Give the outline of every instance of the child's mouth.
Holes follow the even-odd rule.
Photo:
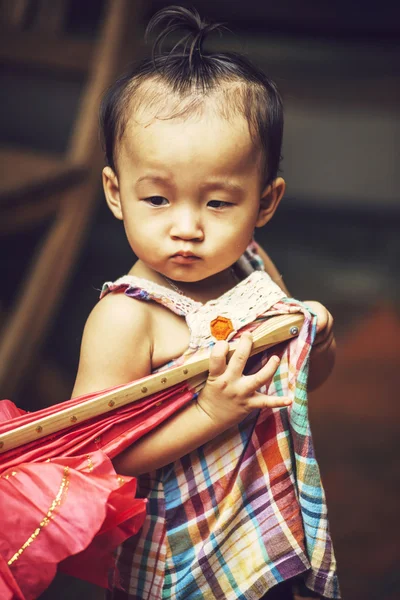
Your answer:
[[[191,253],[181,252],[183,253],[177,253],[171,257],[172,261],[178,264],[189,264],[197,261],[201,258]]]

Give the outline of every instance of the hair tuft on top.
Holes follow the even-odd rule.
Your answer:
[[[165,26],[155,39],[153,46],[152,55],[153,60],[157,66],[156,59],[157,51],[162,55],[162,44],[165,39],[177,31],[186,29],[189,32],[179,40],[172,49],[169,54],[174,54],[178,48],[182,48],[182,57],[188,57],[190,67],[193,67],[193,56],[197,54],[201,57],[203,54],[203,44],[206,37],[213,31],[221,31],[225,26],[219,23],[209,24],[201,17],[196,9],[189,9],[179,6],[171,6],[157,12],[150,20],[146,29],[145,36],[145,40],[147,41],[151,33],[165,24]]]
[[[152,58],[155,69],[159,72],[167,73],[170,83],[175,91],[183,92],[194,87],[204,90],[208,89],[211,82],[207,74],[207,60],[203,48],[205,38],[211,33],[217,31],[221,34],[223,28],[227,29],[223,24],[217,23],[211,24],[201,18],[197,10],[174,5],[160,10],[151,18],[146,29],[145,36],[146,42],[155,30],[161,29],[153,43]],[[163,53],[163,42],[178,31],[186,32],[175,44],[171,50]],[[176,76],[172,82],[172,72]]]
[[[203,47],[205,39],[210,33],[227,29],[223,24],[211,24],[202,19],[196,10],[174,5],[160,10],[150,19],[146,31],[146,38],[160,30],[154,41],[151,58],[146,58],[112,85],[104,96],[100,111],[100,122],[107,163],[116,171],[116,151],[132,113],[142,108],[165,106],[166,93],[171,92],[177,101],[176,109],[169,114],[156,111],[155,118],[172,119],[177,117],[186,118],[202,107],[207,100],[213,101],[222,117],[228,119],[239,114],[246,119],[254,142],[261,148],[263,160],[262,165],[264,184],[272,183],[277,176],[279,169],[283,131],[283,109],[280,95],[274,83],[244,56],[234,52],[204,52]],[[162,45],[169,36],[180,32],[181,36],[170,51],[163,51]]]

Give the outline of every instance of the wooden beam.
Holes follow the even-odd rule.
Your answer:
[[[54,200],[59,206],[53,225],[32,263],[29,275],[22,284],[17,299],[1,337],[0,352],[0,396],[11,397],[17,390],[33,356],[39,352],[45,334],[51,323],[80,248],[84,234],[98,196],[102,155],[98,141],[97,120],[99,98],[117,70],[122,43],[128,34],[132,35],[133,26],[128,9],[133,6],[137,12],[141,2],[125,0],[107,0],[108,9],[98,41],[95,45],[91,74],[82,97],[82,104],[67,155],[67,163],[78,167],[87,166],[88,172],[83,181],[72,189],[62,191]],[[46,53],[52,50],[47,48]]]
[[[30,196],[33,202],[40,196],[51,191],[57,191],[60,187],[65,188],[69,183],[74,183],[87,170],[81,165],[71,165],[62,157],[41,152],[4,146],[0,146],[0,162],[2,169],[0,184],[0,215],[7,206],[15,207],[16,203],[24,201]]]
[[[29,0],[0,0],[0,11],[1,21],[12,27],[18,28],[22,28],[24,23],[25,18]]]
[[[89,178],[76,189],[61,193],[60,197],[54,199],[61,207],[47,236],[32,263],[30,272],[20,288],[17,301],[7,320],[1,336],[0,355],[0,397],[11,397],[17,389],[33,355],[38,351],[40,342],[52,319],[80,247],[94,200],[96,184]]]
[[[62,30],[67,7],[65,0],[40,0],[38,11],[33,25],[33,29],[38,32],[53,34],[59,34]]]
[[[113,0],[108,2],[104,16],[101,30],[94,53],[90,73],[90,78],[87,85],[87,91],[79,110],[67,152],[68,157],[71,162],[81,164],[85,161],[90,161],[90,156],[98,144],[98,121],[92,117],[98,114],[99,100],[104,92],[105,84],[109,84],[118,64],[123,40],[123,32],[127,29],[126,25],[129,12],[130,0]],[[133,3],[137,14],[141,7],[142,1],[137,0]],[[138,14],[131,17],[131,32],[138,19]]]
[[[87,175],[87,169],[66,165],[52,175],[44,179],[27,184],[5,199],[0,196],[0,236],[12,234],[21,231],[26,231],[56,214],[59,208],[59,197],[67,190],[72,194],[74,189],[80,184]]]
[[[19,65],[60,71],[69,71],[81,76],[86,74],[92,59],[93,43],[89,40],[77,39],[65,36],[46,35],[38,32],[21,32],[0,28],[0,60],[2,64],[14,66]]]

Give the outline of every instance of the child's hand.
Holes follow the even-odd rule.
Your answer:
[[[305,304],[310,307],[317,316],[317,320],[316,337],[311,351],[310,360],[310,366],[308,382],[308,388],[310,391],[314,390],[324,383],[332,371],[334,366],[336,353],[336,344],[333,329],[333,318],[329,311],[321,304],[315,301],[306,301]]]
[[[311,308],[313,312],[317,315],[316,337],[313,346],[313,350],[319,353],[324,351],[330,347],[334,340],[333,324],[334,322],[332,315],[321,303],[314,301],[305,301],[304,303]]]
[[[240,339],[238,346],[227,366],[226,359],[229,348],[228,342],[218,341],[212,350],[210,358],[209,376],[205,387],[200,394],[197,402],[200,408],[210,417],[213,422],[220,424],[225,423],[230,426],[239,423],[247,414],[256,409],[288,406],[292,402],[288,397],[269,396],[256,392],[259,388],[270,382],[279,365],[279,358],[275,356],[271,357],[266,365],[255,374],[246,376],[243,372],[252,348],[252,336],[249,332],[245,332]]]

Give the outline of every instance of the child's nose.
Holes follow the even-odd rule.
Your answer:
[[[182,210],[175,213],[174,217],[174,221],[171,228],[171,237],[177,239],[177,238],[185,240],[201,240],[205,237],[198,213],[192,210]]]

